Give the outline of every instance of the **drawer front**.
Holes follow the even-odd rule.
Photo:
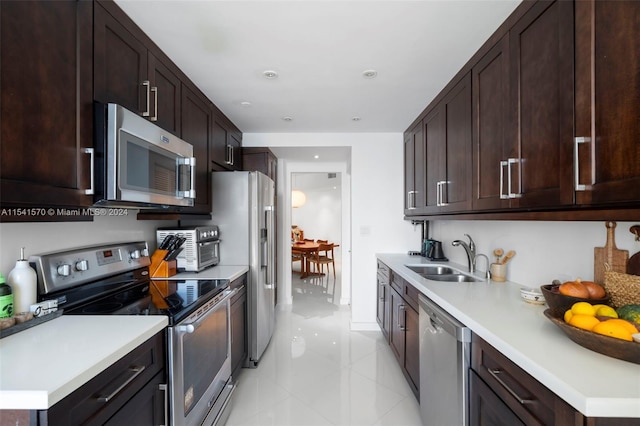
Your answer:
[[[382,275],[383,276],[388,280],[390,275],[390,268],[386,265],[380,261],[378,261],[377,264],[377,273]]]
[[[404,282],[403,291],[402,295],[405,300],[414,310],[418,311],[418,297],[419,291],[412,285],[405,281]]]
[[[142,344],[101,373],[49,409],[46,415],[49,425],[94,424],[103,424],[110,418],[153,378],[159,373],[164,373],[165,359],[164,330]]]
[[[391,274],[390,284],[400,295],[404,295],[404,290],[405,280],[397,274],[392,271]]]
[[[560,399],[552,392],[482,339],[474,335],[472,351],[472,368],[501,400],[527,425],[542,425],[555,424],[554,406]]]

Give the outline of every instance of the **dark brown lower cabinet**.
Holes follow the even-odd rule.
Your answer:
[[[38,424],[51,426],[56,425],[64,426],[81,424],[86,425],[121,425],[128,424],[137,426],[167,424],[167,405],[168,400],[165,361],[165,333],[163,330],[142,344],[81,387],[47,410],[38,412]]]
[[[395,289],[389,286],[390,306],[390,315],[389,338],[390,346],[400,365],[403,373],[407,381],[415,396],[419,399],[419,382],[420,378],[419,367],[419,336],[418,325],[419,327],[418,313]]]
[[[231,289],[238,288],[238,292],[231,299],[231,316],[230,320],[231,328],[231,354],[232,376],[236,376],[248,355],[248,348],[246,324],[247,322],[247,302],[246,279],[246,274],[242,277],[233,281],[230,285]]]
[[[382,262],[378,261],[377,278],[377,307],[376,318],[382,332],[387,342],[389,342],[390,320],[390,288],[389,283],[390,269]]]
[[[640,418],[604,418],[586,417],[478,336],[474,334],[472,342],[472,368],[470,372],[470,425],[510,425],[607,426],[623,426],[640,425]]]

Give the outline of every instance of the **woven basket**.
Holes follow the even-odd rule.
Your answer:
[[[605,281],[605,289],[611,297],[611,304],[617,308],[629,304],[640,304],[640,276],[633,275],[610,271],[604,271]]]

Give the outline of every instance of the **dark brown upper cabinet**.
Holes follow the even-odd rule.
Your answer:
[[[575,2],[576,25],[575,34],[575,88],[576,92],[575,109],[575,127],[574,154],[576,158],[574,182],[576,193],[576,203],[580,205],[597,205],[613,203],[640,203],[640,118],[640,1],[600,1],[586,0]]]
[[[211,159],[213,170],[242,170],[242,134],[217,108],[214,112],[211,151]]]
[[[173,134],[180,136],[181,82],[178,69],[168,60],[162,60],[149,49],[136,35],[140,30],[124,13],[111,2],[100,2],[95,4],[94,33],[94,93],[96,101],[117,103],[134,112],[138,113]]]
[[[423,129],[426,159],[424,165],[425,193],[425,205],[416,207],[419,213],[439,213],[465,211],[471,208],[471,148],[472,144],[471,127],[471,77],[468,72],[449,90],[442,100],[437,103],[423,119]]]
[[[503,158],[501,169],[504,184],[503,192],[510,200],[512,207],[553,207],[573,205],[572,160],[573,118],[573,3],[566,1],[539,1],[509,30],[510,58],[510,99],[508,107],[511,114],[508,140],[512,143],[508,158]]]
[[[405,215],[412,215],[420,208],[426,205],[425,200],[425,167],[426,163],[425,150],[425,142],[423,130],[423,122],[419,121],[412,129],[405,133],[404,148],[404,154],[405,164],[404,168],[405,176]]]
[[[182,137],[185,141],[193,145],[194,153],[196,160],[196,175],[195,180],[196,198],[193,208],[188,208],[191,213],[211,213],[211,179],[209,163],[207,160],[209,157],[209,147],[211,139],[212,111],[207,99],[196,90],[183,85],[181,107],[182,113],[181,122],[182,127],[181,131]]]
[[[0,192],[2,196],[2,207],[34,207],[57,206],[85,207],[92,205],[93,197],[85,191],[91,189],[90,169],[93,158],[89,150],[93,147],[92,70],[92,28],[93,6],[92,2],[62,1],[1,1],[0,6],[0,79],[1,83],[0,116]]]
[[[473,111],[473,198],[472,205],[474,210],[487,210],[505,208],[509,207],[509,201],[506,197],[504,169],[501,164],[508,155],[509,149],[507,136],[509,87],[509,37],[505,36],[486,53],[472,69]]]

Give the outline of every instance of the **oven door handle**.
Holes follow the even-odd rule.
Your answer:
[[[230,290],[225,290],[224,295],[216,304],[212,306],[207,310],[206,314],[196,320],[192,323],[181,325],[176,326],[177,331],[182,334],[195,332],[200,326],[220,305],[224,303],[237,293],[239,289],[236,289]]]

